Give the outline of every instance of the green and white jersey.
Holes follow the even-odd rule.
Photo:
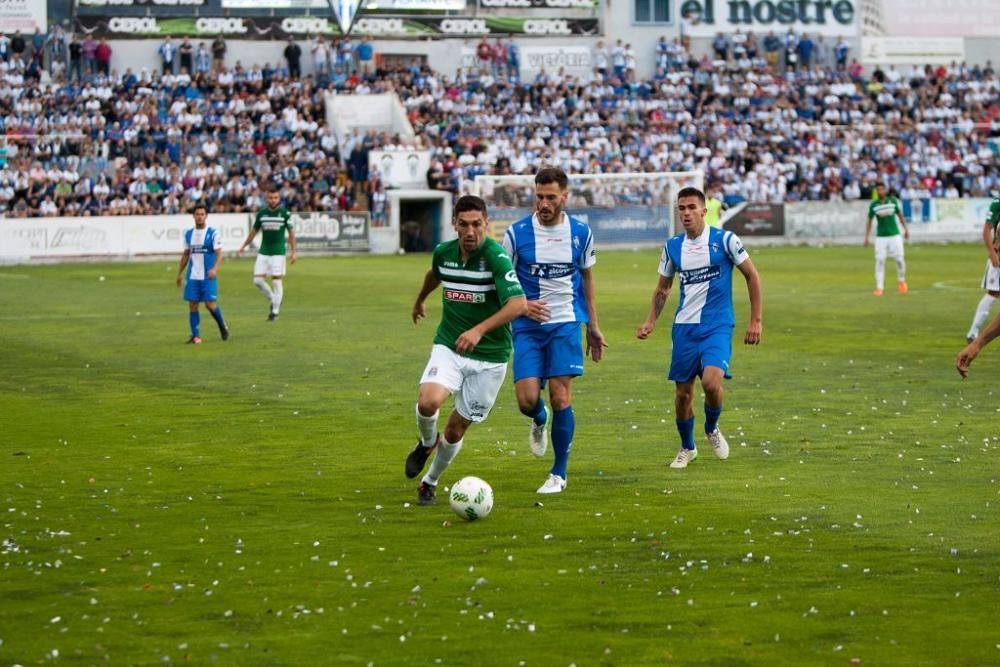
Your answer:
[[[273,210],[265,208],[260,210],[256,215],[253,228],[261,233],[261,241],[259,254],[266,255],[286,255],[286,230],[293,230],[293,224],[290,219],[291,214],[287,209],[280,207]]]
[[[433,342],[455,350],[457,337],[497,313],[510,298],[525,295],[513,269],[510,258],[499,243],[487,237],[483,244],[466,262],[462,261],[459,239],[438,244],[433,253],[432,268],[437,279],[441,282],[443,308],[442,317]],[[512,345],[510,324],[506,324],[485,334],[468,357],[482,361],[503,363],[508,361]]]
[[[998,232],[1000,232],[1000,198],[993,200],[990,205],[985,222],[993,227],[993,241],[995,244],[998,240]]]
[[[900,202],[894,197],[888,196],[882,200],[873,200],[869,208],[868,218],[877,218],[877,226],[876,235],[880,237],[900,235],[900,230],[897,221],[897,213],[901,213],[901,209]]]

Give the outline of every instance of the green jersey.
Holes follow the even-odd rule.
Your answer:
[[[511,260],[499,243],[487,237],[483,244],[466,262],[462,261],[459,239],[439,244],[434,250],[432,264],[435,277],[441,282],[443,308],[442,317],[433,342],[455,350],[457,337],[497,313],[510,298],[525,295],[513,269]],[[472,352],[467,356],[481,361],[506,363],[509,358],[512,345],[510,324],[506,324],[485,334]]]
[[[901,214],[901,209],[900,202],[894,197],[888,196],[883,200],[873,200],[869,208],[868,218],[877,218],[877,228],[876,235],[880,237],[900,235],[900,230],[897,221],[897,214]]]
[[[986,219],[986,224],[991,225],[993,229],[993,241],[995,244],[998,240],[998,232],[1000,232],[1000,199],[995,199],[991,202]]]
[[[261,232],[261,241],[259,254],[266,255],[286,255],[286,229],[290,231],[294,228],[290,219],[291,214],[287,209],[280,207],[273,210],[265,208],[260,210],[256,215],[253,228]]]

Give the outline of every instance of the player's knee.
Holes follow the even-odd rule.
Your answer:
[[[703,379],[702,387],[705,394],[710,397],[716,397],[722,394],[723,388],[722,378],[711,377]]]
[[[417,403],[417,411],[424,417],[431,417],[438,412],[440,405],[433,397],[420,397]]]

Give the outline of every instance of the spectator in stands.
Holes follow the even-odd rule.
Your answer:
[[[712,47],[716,60],[727,61],[729,57],[729,41],[722,32],[719,32],[713,41]]]
[[[365,35],[356,50],[360,76],[366,79],[374,77],[376,72],[375,57],[375,49],[370,36]]]
[[[0,33],[0,60],[6,63],[10,60],[11,52],[10,38],[4,33]]]
[[[847,37],[841,37],[834,48],[834,52],[835,62],[838,69],[845,68],[847,64],[848,55],[850,50],[850,45],[846,38]]]
[[[612,50],[611,54],[612,72],[614,78],[621,80],[624,78],[626,59],[626,50],[621,39],[618,39],[615,46]]]
[[[177,46],[173,41],[172,36],[167,35],[164,41],[159,47],[158,51],[161,61],[161,69],[163,74],[174,73],[174,67],[175,57],[177,53]]]
[[[607,78],[608,72],[608,52],[602,40],[598,40],[598,41],[592,52],[592,61],[594,68],[602,80]]]
[[[227,51],[227,44],[222,34],[219,34],[211,45],[211,49],[214,68],[218,71],[224,70],[225,65],[225,59]]]
[[[300,64],[302,52],[301,48],[291,36],[284,50],[284,54],[287,64],[289,76],[294,79],[299,79],[301,76],[301,64]]]
[[[799,58],[799,52],[798,45],[799,39],[792,28],[789,28],[784,37],[783,42],[785,54],[785,70],[796,70]]]
[[[87,34],[84,38],[81,44],[81,54],[83,66],[83,71],[88,80],[96,73],[96,52],[98,44],[91,35]]]
[[[815,47],[815,44],[807,33],[803,33],[802,37],[798,41],[797,47],[799,59],[798,60],[802,68],[808,70],[812,65],[813,52]]]
[[[97,74],[106,76],[110,75],[110,63],[112,55],[112,47],[107,43],[106,39],[102,38],[97,45],[94,56],[96,62]]]
[[[205,76],[211,71],[211,58],[210,53],[204,42],[200,42],[194,56],[194,72],[196,76]]]
[[[27,43],[20,30],[16,30],[14,35],[10,41],[10,48],[12,57],[18,60],[23,60],[27,46]]]
[[[179,66],[181,71],[185,71],[191,74],[195,72],[194,63],[194,55],[195,51],[194,46],[191,42],[189,37],[185,36],[178,48]]]
[[[331,63],[331,56],[329,48],[323,35],[318,35],[313,43],[311,50],[313,56],[314,70],[317,76],[321,77],[329,74]]]

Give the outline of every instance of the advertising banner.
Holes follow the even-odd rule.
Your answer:
[[[724,212],[722,219],[724,229],[731,231],[742,237],[765,236],[785,236],[785,225],[784,204],[758,203],[742,203],[728,211]]]
[[[112,220],[122,221],[123,237],[127,254],[136,256],[180,254],[183,250],[183,235],[186,230],[194,226],[191,215],[178,216],[139,216],[117,217]],[[207,222],[208,226],[215,228],[226,252],[237,252],[248,233],[249,227],[246,214],[210,214]]]
[[[872,37],[864,36],[861,41],[861,51],[859,60],[865,64],[890,64],[899,65],[916,64],[947,65],[953,62],[959,62],[965,60],[965,46],[963,38],[926,38],[916,39],[905,37]]]
[[[3,0],[0,4],[0,33],[12,34],[19,29],[25,35],[32,35],[37,27],[43,32],[47,32],[47,3],[41,0]]]
[[[158,6],[169,7],[201,6],[205,5],[207,0],[77,0],[78,7],[83,8],[97,7],[101,8],[106,7],[129,7],[136,6],[154,8]]]
[[[550,74],[557,74],[561,68],[565,75],[579,77],[585,81],[589,79],[593,72],[593,67],[590,48],[586,46],[551,46],[522,46],[521,51],[520,74],[523,81],[530,81],[543,69]]]
[[[880,16],[884,35],[894,37],[997,37],[1000,33],[1000,3],[995,0],[867,0],[878,11],[876,15]]]
[[[302,251],[368,251],[370,247],[369,229],[370,225],[370,214],[366,212],[351,212],[333,213],[313,212],[311,213],[293,213],[292,216],[298,249]]]
[[[857,34],[858,17],[862,6],[867,0],[676,0],[674,16],[681,17],[684,22],[684,33],[693,37],[712,37],[721,32],[728,35],[736,31],[762,33],[773,31],[783,33],[790,29],[798,33],[806,32],[812,35],[819,34],[827,36],[852,36]]]
[[[383,151],[373,150],[369,152],[369,170],[373,172],[377,170],[382,174],[383,182],[387,188],[427,188],[427,174],[430,168],[431,158],[430,151],[424,150]]]
[[[912,215],[908,220],[911,241],[974,241],[981,238],[981,232],[991,199],[983,198],[903,200],[904,216],[908,210]],[[810,241],[862,241],[870,202],[866,201],[840,202],[824,201],[820,202],[785,203],[786,238],[793,240]]]
[[[327,11],[331,8],[328,0],[221,0],[221,6],[226,9],[303,9]],[[463,11],[466,7],[466,0],[378,0],[378,8],[382,11],[400,10],[433,11]]]
[[[284,39],[318,34],[335,35],[341,34],[336,20],[320,17],[181,17],[171,18],[144,16],[77,16],[77,23],[82,32],[108,38],[172,36],[209,36],[221,34],[242,39]],[[355,21],[352,34],[361,35],[405,37],[450,36],[461,37],[515,34],[523,36],[539,36],[594,35],[600,30],[597,18],[574,19],[532,18],[516,17],[458,18],[437,16],[399,17],[376,15],[365,15]]]
[[[662,244],[670,236],[671,226],[669,206],[622,206],[613,208],[584,207],[571,209],[567,211],[571,216],[588,224],[592,229],[596,246],[634,243],[639,245]],[[532,214],[532,208],[495,208],[490,211],[490,235],[501,243],[508,225]]]

